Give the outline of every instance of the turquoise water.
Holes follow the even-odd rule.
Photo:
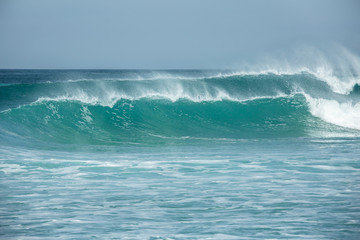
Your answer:
[[[360,99],[357,82],[344,77],[324,78],[311,72],[279,73],[247,73],[227,71],[178,71],[92,70],[0,70],[0,185],[0,237],[6,239],[272,239],[359,239],[360,233]]]

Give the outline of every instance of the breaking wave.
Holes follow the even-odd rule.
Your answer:
[[[59,81],[43,81],[31,83],[4,84],[0,86],[0,112],[1,133],[7,141],[14,139],[64,143],[116,144],[127,142],[152,142],[165,139],[241,139],[256,138],[325,136],[360,136],[360,97],[357,82],[349,92],[339,93],[329,84],[310,72],[302,72],[293,74],[273,73],[269,72],[263,73],[236,74],[231,72],[207,73],[200,72],[156,73],[145,73],[142,79],[112,78],[86,79]],[[152,75],[148,80],[144,77]]]

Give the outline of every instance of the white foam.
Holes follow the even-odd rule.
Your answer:
[[[186,81],[180,80],[159,80],[151,84],[138,82],[131,84],[130,88],[123,89],[119,87],[114,88],[113,84],[109,84],[102,82],[97,82],[88,88],[81,88],[69,86],[64,87],[63,91],[64,92],[55,97],[41,97],[34,103],[39,103],[45,101],[75,101],[91,105],[98,105],[110,107],[112,108],[117,102],[123,99],[130,100],[138,100],[147,98],[156,99],[165,99],[174,102],[184,99],[194,102],[210,102],[227,100],[228,101],[242,102],[251,100],[267,98],[277,98],[287,96],[281,92],[269,95],[257,95],[249,93],[241,93],[234,91],[230,91],[226,89],[227,86],[223,87],[210,84],[205,81],[200,81],[190,84]]]
[[[10,174],[15,173],[24,172],[26,171],[24,166],[21,166],[17,164],[2,164],[0,170],[1,171],[5,173],[6,174]]]
[[[320,98],[313,98],[305,94],[306,99],[309,105],[310,110],[311,114],[315,116],[320,118],[325,121],[339,126],[360,130],[360,102],[355,103],[350,101],[346,102],[339,102],[335,100],[324,99]]]
[[[71,101],[75,101],[85,103],[91,105],[100,105],[104,106],[113,107],[118,100],[122,98],[122,96],[117,94],[116,94],[112,91],[107,92],[105,95],[100,95],[102,94],[96,95],[90,94],[80,89],[78,89],[73,93],[69,93],[56,97],[40,97],[37,101],[36,99],[35,103],[40,103],[46,101],[54,101],[58,102]]]
[[[181,100],[186,100],[197,103],[204,102],[230,101],[237,102],[245,102],[260,99],[272,99],[284,97],[289,97],[293,96],[280,93],[276,95],[268,96],[253,96],[249,97],[233,96],[223,89],[219,88],[214,88],[212,92],[206,91],[196,91],[191,93],[185,90],[180,86],[173,88],[166,88],[154,90],[155,89],[142,89],[131,95],[114,91],[113,90],[105,91],[98,95],[89,94],[81,90],[79,90],[71,94],[66,94],[56,97],[41,97],[32,104],[37,104],[50,101],[61,102],[72,101],[79,102],[90,105],[98,105],[113,108],[116,103],[122,99],[134,101],[144,99],[162,99],[174,102]]]

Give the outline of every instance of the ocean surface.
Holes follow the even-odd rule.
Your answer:
[[[0,70],[0,239],[271,239],[360,239],[360,78],[353,74],[339,74],[304,70],[297,71],[167,70]]]

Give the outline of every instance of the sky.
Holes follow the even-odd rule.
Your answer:
[[[356,54],[360,54],[360,1],[354,0],[262,0],[180,0],[76,0],[0,0],[0,68],[41,69],[186,69],[231,68],[241,62],[251,61],[279,51],[287,52],[301,45],[309,45],[313,47],[331,46],[333,44],[340,44]]]

